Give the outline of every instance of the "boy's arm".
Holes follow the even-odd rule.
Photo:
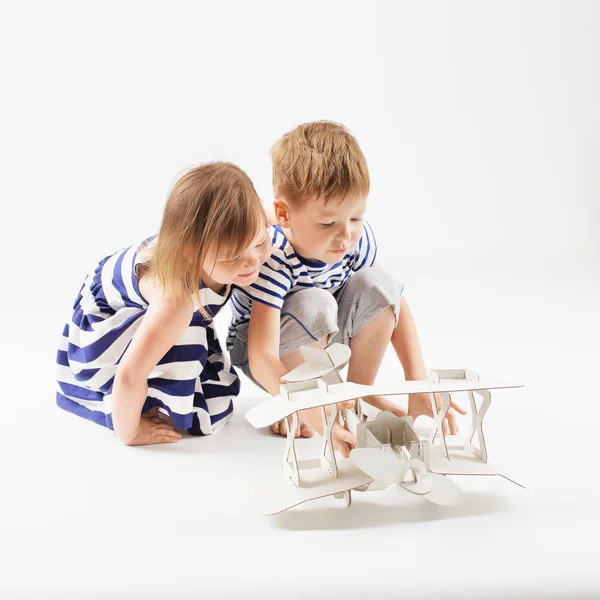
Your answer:
[[[278,395],[280,390],[280,379],[287,371],[279,357],[280,329],[280,310],[258,301],[253,301],[248,333],[248,348],[249,368],[254,378],[273,396]]]
[[[406,380],[427,380],[428,376],[423,357],[414,319],[405,297],[402,295],[397,325],[392,334],[391,342],[403,368]],[[410,394],[409,399],[408,414],[415,418],[421,415],[432,416],[431,394]],[[444,421],[444,434],[449,428],[452,435],[458,431],[454,414],[451,409],[447,414],[447,425]],[[464,415],[466,411],[452,401],[451,408]],[[439,404],[437,396],[435,401]]]
[[[254,378],[274,397],[280,393],[280,379],[288,371],[279,358],[280,328],[280,309],[255,301],[252,305],[248,336],[248,353],[250,370]],[[332,433],[332,440],[335,448],[340,451],[343,457],[347,457],[351,448],[356,446],[356,441],[353,435],[338,424],[336,424]],[[319,408],[299,411],[299,418],[319,434],[323,436],[323,426],[321,412]],[[339,408],[348,407],[345,405]]]
[[[280,379],[288,371],[279,358],[280,328],[280,312],[277,308],[255,301],[252,306],[248,335],[248,353],[250,370],[254,378],[273,396],[277,396],[280,391]],[[303,421],[320,434],[324,433],[319,409],[301,411],[300,415]]]
[[[397,325],[392,333],[391,342],[403,368],[406,381],[421,380],[427,380],[428,376],[427,370],[425,365],[414,319],[404,294],[401,299]],[[415,418],[421,415],[433,416],[431,394],[410,394],[409,399],[408,414]],[[458,430],[454,413],[450,409],[443,424],[444,435],[449,432],[455,434]],[[450,407],[463,415],[467,412],[452,400]],[[439,409],[440,399],[437,394],[433,396]],[[373,267],[383,268],[378,262],[374,262]]]
[[[391,341],[395,351],[402,365],[406,380],[427,380],[427,371],[424,362],[413,316],[407,302],[403,295],[401,298],[397,327],[393,330]]]

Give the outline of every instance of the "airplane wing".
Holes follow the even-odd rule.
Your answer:
[[[317,389],[312,389],[301,392],[290,394],[290,401],[277,396],[262,403],[252,408],[245,415],[247,420],[256,428],[265,427],[277,422],[299,411],[334,404],[343,401],[339,399],[342,395],[340,394],[330,394]],[[351,396],[347,399],[353,399],[359,396],[354,393],[345,394]]]
[[[283,383],[295,383],[314,380],[319,378],[334,370],[334,366],[316,367],[313,363],[305,362],[291,371],[282,376],[281,381]]]
[[[350,360],[351,352],[350,347],[337,343],[325,349],[317,349],[306,346],[299,348],[302,354],[305,362],[284,375],[280,380],[284,383],[295,383],[317,379],[338,368],[342,367]]]
[[[523,387],[523,384],[513,382],[498,380],[477,381],[461,380],[442,380],[438,383],[422,380],[415,381],[403,381],[396,384],[383,385],[379,386],[361,386],[370,390],[363,390],[362,396],[379,395],[400,395],[418,393],[456,392],[486,390],[516,388]],[[330,389],[337,387],[334,384]]]
[[[262,403],[252,408],[246,415],[247,420],[256,428],[265,427],[281,420],[299,411],[375,395],[402,395],[416,393],[454,392],[515,388],[522,387],[522,384],[499,381],[477,381],[447,380],[436,383],[424,380],[422,381],[404,381],[397,384],[380,386],[371,386],[352,383],[343,383],[330,385],[327,392],[320,389],[312,389],[291,393],[289,401],[277,396]]]
[[[325,469],[313,469],[302,472],[302,478],[304,482],[302,486],[296,486],[289,477],[282,477],[275,483],[265,489],[261,490],[255,500],[261,512],[267,515],[277,514],[300,504],[304,502],[355,489],[373,482],[373,478],[363,472],[355,465],[351,459],[338,459],[338,477],[334,478]]]

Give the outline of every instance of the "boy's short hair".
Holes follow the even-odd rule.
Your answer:
[[[343,200],[347,195],[365,197],[369,194],[370,182],[366,160],[356,140],[342,124],[326,121],[318,121],[300,125],[283,136],[271,149],[273,164],[273,184],[276,197],[284,197],[289,203],[298,203],[307,199],[323,196],[326,203],[333,198]]]

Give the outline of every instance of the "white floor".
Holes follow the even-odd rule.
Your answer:
[[[600,422],[598,390],[600,279],[597,268],[532,269],[515,273],[507,267],[485,276],[476,269],[441,276],[438,264],[435,275],[416,271],[406,292],[415,313],[429,367],[470,367],[489,377],[510,377],[527,384],[523,390],[496,392],[486,422],[491,464],[528,487],[525,491],[499,478],[460,480],[467,499],[460,507],[442,508],[418,500],[402,499],[392,490],[355,495],[350,509],[332,498],[306,504],[278,517],[261,517],[250,504],[254,488],[277,474],[284,440],[250,427],[243,413],[264,395],[246,381],[233,418],[219,435],[160,447],[126,448],[109,432],[54,407],[53,364],[55,334],[40,341],[14,339],[15,324],[28,316],[5,315],[2,347],[4,404],[1,441],[0,598],[203,597],[302,597],[309,592],[315,597],[357,597],[366,592],[377,598],[565,598],[600,597],[600,465],[597,433]],[[390,382],[401,375],[391,354],[382,367],[381,381]],[[51,328],[60,333],[59,317]]]

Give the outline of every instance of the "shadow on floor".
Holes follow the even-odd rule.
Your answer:
[[[396,524],[426,522],[447,519],[463,518],[503,512],[509,509],[511,504],[507,499],[495,494],[478,492],[465,493],[463,500],[458,506],[441,506],[433,504],[424,499],[408,500],[398,497],[398,505],[383,505],[368,501],[366,494],[358,501],[354,500],[350,507],[346,508],[341,504],[325,508],[309,507],[288,511],[272,517],[274,526],[282,529],[303,531],[312,530],[331,530],[371,528]],[[354,499],[359,494],[355,492]]]

